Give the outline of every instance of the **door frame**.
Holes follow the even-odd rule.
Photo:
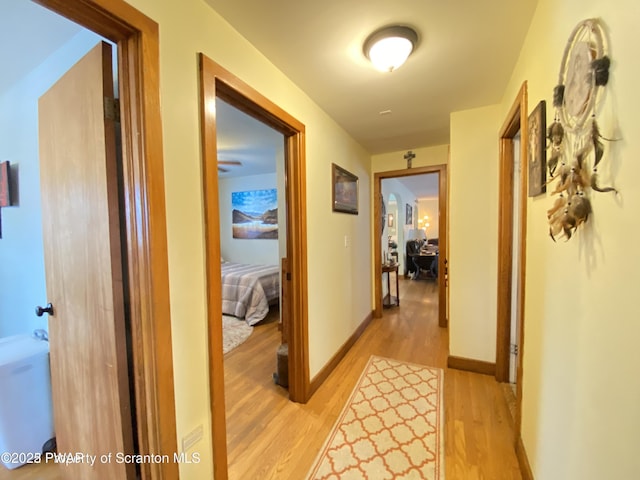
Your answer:
[[[374,233],[374,294],[375,301],[374,316],[378,318],[382,316],[382,264],[380,260],[380,255],[382,248],[381,235],[377,234],[382,231],[381,208],[380,200],[381,196],[381,181],[385,179],[435,173],[439,175],[438,181],[439,189],[439,237],[438,248],[439,252],[438,267],[438,305],[438,323],[440,327],[446,328],[448,324],[446,302],[447,296],[446,291],[448,231],[448,224],[447,165],[438,165],[383,172],[374,173],[373,197]]]
[[[124,201],[126,244],[129,306],[128,310],[131,322],[133,358],[133,379],[136,402],[137,437],[140,455],[167,455],[172,458],[177,449],[170,311],[163,162],[162,130],[159,83],[159,25],[123,0],[33,0],[41,5],[117,44],[122,138]],[[174,462],[140,463],[142,479],[179,479],[178,464]]]
[[[224,372],[222,348],[222,333],[219,200],[218,194],[217,146],[215,101],[217,97],[284,134],[285,150],[285,190],[287,209],[287,262],[283,263],[283,281],[287,294],[282,300],[289,303],[282,306],[283,310],[289,312],[288,347],[289,396],[292,401],[306,403],[310,394],[308,336],[307,260],[305,130],[304,125],[247,84],[200,52],[200,89],[201,129],[205,223],[207,311],[209,361],[209,381],[212,422],[214,473],[216,480],[224,480],[228,478],[226,439]]]
[[[521,318],[519,337],[519,350],[517,359],[516,392],[516,410],[514,422],[514,432],[517,441],[520,437],[524,343],[525,320],[524,315],[526,264],[526,226],[527,222],[528,174],[527,160],[528,156],[528,105],[527,82],[524,81],[509,111],[499,134],[499,189],[497,307],[496,376],[497,382],[507,382],[509,377],[510,334],[511,324],[512,274],[513,258],[512,254],[513,236],[513,210],[514,138],[520,131],[520,160],[521,164],[520,185],[520,238],[516,260],[520,262],[519,276],[517,280],[522,287],[518,296],[519,305],[518,314]]]

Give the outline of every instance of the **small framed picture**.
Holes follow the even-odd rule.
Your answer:
[[[546,104],[543,99],[528,117],[528,127],[527,131],[528,135],[527,147],[528,167],[528,196],[532,197],[546,192]]]
[[[354,175],[338,165],[332,163],[332,207],[333,211],[358,215],[358,177]]]
[[[9,175],[10,171],[9,161],[0,162],[0,207],[6,207],[11,205],[10,184]]]
[[[412,225],[413,223],[413,217],[412,212],[413,214],[413,209],[411,205],[410,204],[406,204],[406,219],[405,224],[408,225]]]

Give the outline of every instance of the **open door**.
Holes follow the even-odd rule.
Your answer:
[[[116,462],[115,453],[133,453],[131,400],[129,393],[123,290],[123,272],[120,231],[115,128],[115,121],[105,117],[104,108],[113,98],[112,54],[109,44],[101,43],[69,70],[39,101],[39,137],[44,251],[48,300],[54,307],[49,322],[50,351],[55,428],[59,453],[82,453],[98,456],[92,466],[90,457],[69,466],[65,477],[88,479],[135,479],[135,466],[130,462]]]

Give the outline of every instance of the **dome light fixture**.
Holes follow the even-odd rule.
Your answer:
[[[408,26],[392,25],[380,29],[371,34],[366,40],[363,47],[364,54],[372,63],[377,70],[385,72],[392,72],[401,66],[415,49],[418,41],[418,35],[414,29]]]

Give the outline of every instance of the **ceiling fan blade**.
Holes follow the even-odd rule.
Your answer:
[[[216,163],[223,165],[241,165],[243,164],[239,161],[224,160],[220,160]]]
[[[224,173],[228,172],[229,170],[218,166],[218,171]]]

